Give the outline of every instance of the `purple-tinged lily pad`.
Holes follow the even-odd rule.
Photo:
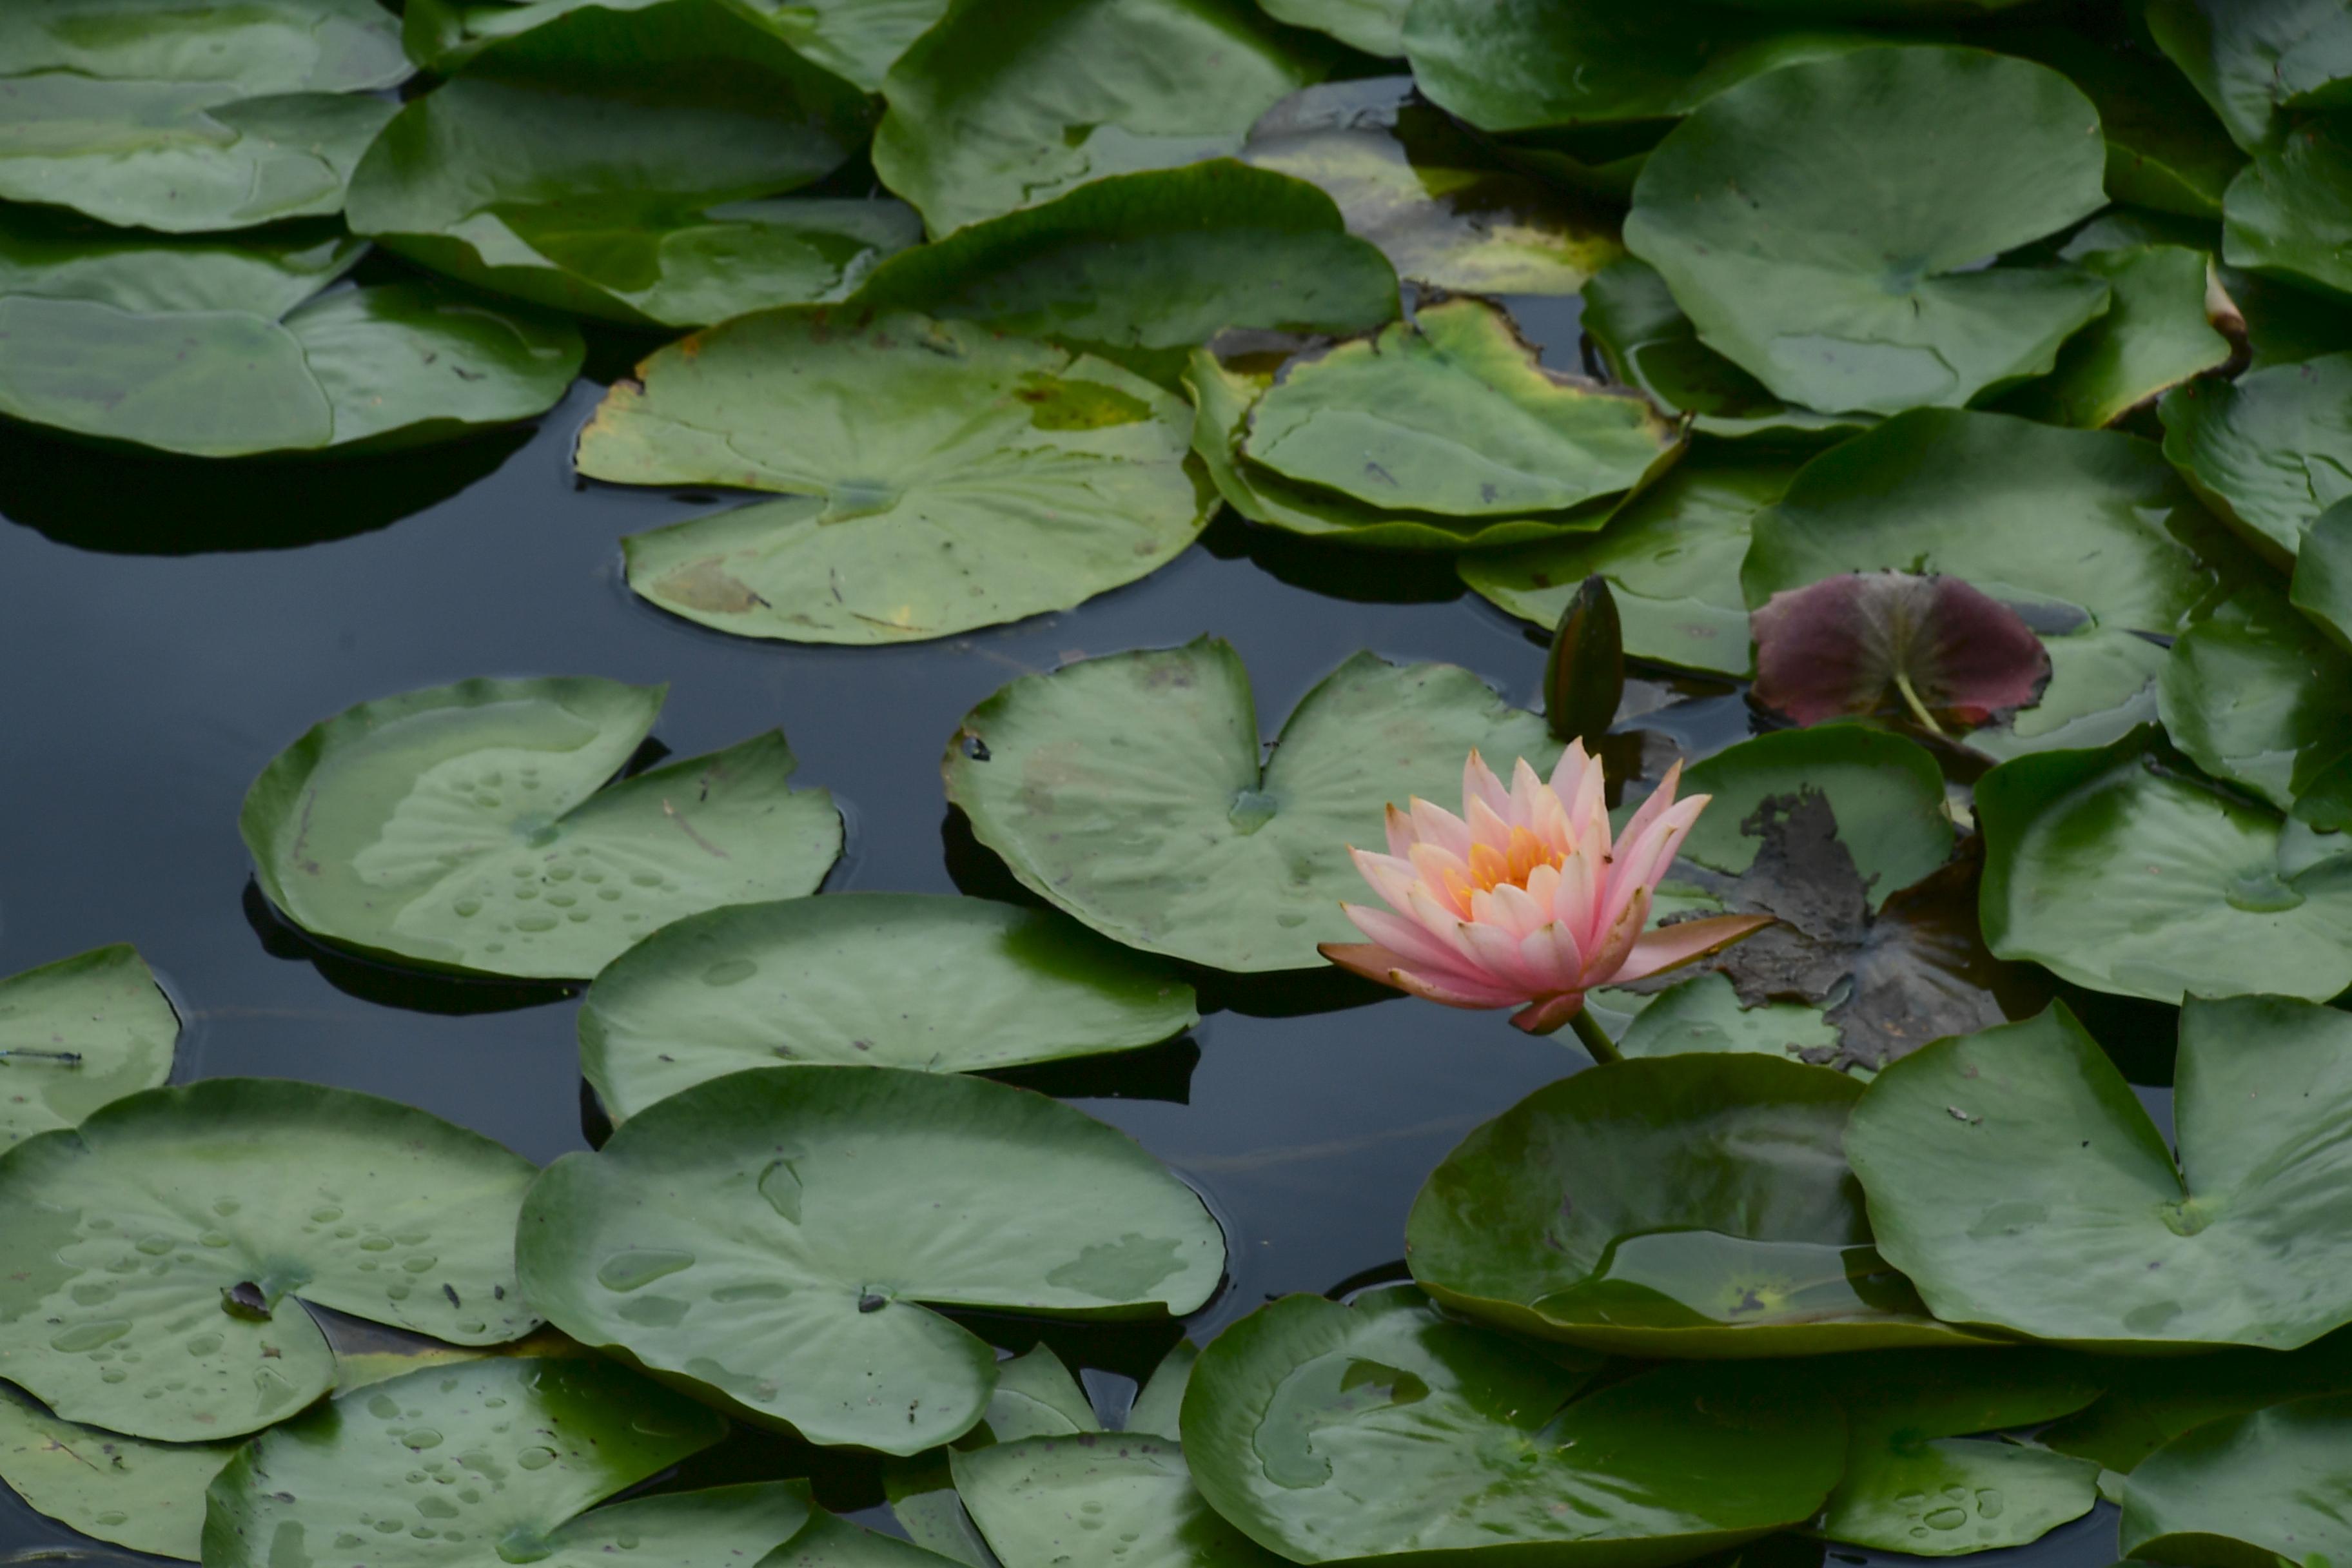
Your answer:
[[[1837,718],[1906,713],[1929,730],[1972,729],[2038,701],[2052,675],[2051,657],[2020,614],[1957,577],[1881,571],[1848,574],[1775,595],[1749,617],[1758,657],[1754,700],[1806,725]]]

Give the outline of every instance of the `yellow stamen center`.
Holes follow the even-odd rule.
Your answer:
[[[1467,859],[1471,883],[1456,889],[1465,900],[1470,890],[1489,891],[1505,883],[1524,889],[1531,873],[1538,867],[1560,868],[1567,857],[1551,849],[1543,840],[1525,827],[1513,826],[1507,849],[1481,843],[1473,845]]]

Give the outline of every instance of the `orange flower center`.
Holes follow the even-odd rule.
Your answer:
[[[1488,892],[1505,883],[1524,889],[1532,871],[1541,865],[1559,868],[1566,856],[1553,851],[1536,835],[1524,827],[1513,826],[1507,847],[1501,849],[1483,843],[1473,845],[1467,860],[1474,889]]]

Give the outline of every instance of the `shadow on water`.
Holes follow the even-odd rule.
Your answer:
[[[415,1012],[448,1016],[471,1016],[533,1007],[576,997],[584,990],[584,983],[476,978],[412,969],[367,958],[324,944],[286,920],[271,904],[254,881],[248,880],[241,901],[244,913],[265,952],[274,958],[308,963],[335,989],[361,1000]]]
[[[1209,554],[1226,561],[1246,559],[1277,581],[1329,597],[1362,604],[1444,604],[1461,597],[1466,591],[1446,554],[1406,551],[1342,548],[1279,529],[1249,524],[1228,509],[1200,537],[1199,543]]]
[[[300,458],[198,459],[109,449],[58,438],[0,421],[0,517],[34,529],[58,543],[102,553],[153,555],[286,550],[370,533],[446,500],[495,472],[533,437],[528,426],[431,448],[330,461]]]
[[[1202,1057],[1199,1042],[1187,1032],[1154,1046],[1127,1051],[1074,1058],[993,1070],[979,1076],[1060,1099],[1105,1099],[1148,1100],[1181,1106],[1190,1104],[1192,1078]]]

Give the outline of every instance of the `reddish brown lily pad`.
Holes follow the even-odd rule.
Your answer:
[[[1806,725],[1841,717],[1904,716],[1937,733],[1975,729],[2038,701],[2052,675],[2051,660],[2039,637],[2016,612],[1957,577],[1884,571],[1849,574],[1776,595],[1750,616],[1759,671],[1751,691],[1756,702]]]

